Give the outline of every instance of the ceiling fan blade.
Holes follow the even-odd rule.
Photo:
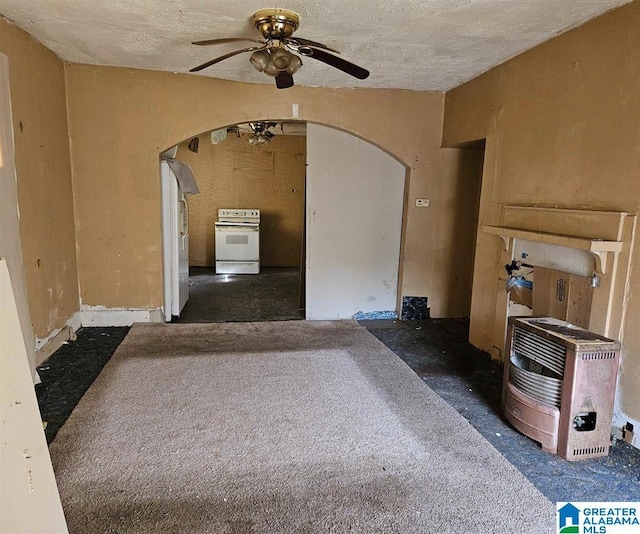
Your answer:
[[[310,46],[319,48],[330,51],[336,53],[340,53],[340,52],[325,45],[324,44],[307,39],[295,37],[291,37],[290,41],[303,46]]]
[[[227,43],[249,41],[264,44],[264,41],[262,40],[251,38],[223,38],[219,39],[214,39],[204,40],[192,42],[193,45],[203,46],[212,45],[223,44]]]
[[[264,49],[266,46],[261,46],[259,47],[250,47],[238,50],[218,57],[212,60],[208,61],[189,70],[189,72],[196,72],[204,69],[208,67],[224,60],[239,54],[248,52],[256,50]]]
[[[365,79],[370,75],[369,71],[359,66],[345,60],[341,58],[328,53],[323,50],[313,47],[308,47],[312,52],[312,54],[306,57],[310,57],[325,63],[361,80]]]
[[[293,86],[294,84],[293,76],[289,73],[285,71],[281,71],[275,78],[277,89],[283,89],[288,88]]]

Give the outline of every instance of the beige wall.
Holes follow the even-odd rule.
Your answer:
[[[261,265],[265,267],[295,267],[300,265],[302,237],[303,233],[306,141],[305,136],[292,136],[276,135],[268,145],[249,145],[246,135],[241,138],[230,134],[226,140],[218,144],[212,144],[209,135],[203,133],[200,137],[198,153],[194,153],[188,150],[185,142],[179,146],[177,158],[189,164],[194,172],[201,194],[187,196],[189,211],[189,246],[190,266],[215,266],[214,226],[219,208],[249,208],[261,210],[260,253]]]
[[[522,204],[630,212],[637,213],[640,207],[640,15],[640,3],[634,2],[550,41],[447,93],[443,140],[445,147],[481,138],[487,138],[481,204],[480,223],[499,224],[503,204]],[[635,275],[631,277],[626,311],[620,391],[620,409],[629,417],[640,421],[640,277],[640,253],[636,244],[631,266]],[[487,351],[496,343],[492,330],[495,311],[496,264],[501,243],[498,237],[479,233],[472,310],[472,342]],[[616,306],[625,307],[624,298]]]
[[[70,157],[69,153],[64,72],[64,65],[54,54],[32,39],[24,32],[0,17],[0,51],[8,55],[15,144],[15,162],[18,179],[17,183],[23,258],[30,312],[36,338],[46,339],[52,332],[65,326],[66,322],[79,310],[74,218],[72,198]]]
[[[443,107],[443,94],[406,91],[312,88],[300,87],[279,91],[270,85],[246,84],[218,80],[199,76],[107,67],[68,65],[66,69],[69,106],[81,295],[83,304],[131,308],[161,307],[162,301],[160,215],[160,191],[158,174],[158,153],[199,133],[236,123],[272,119],[296,119],[329,125],[352,133],[388,151],[407,166],[409,173],[401,282],[402,295],[428,295],[434,316],[440,316],[451,296],[449,286],[443,283],[444,271],[458,268],[454,264],[438,265],[438,272],[426,268],[429,258],[443,247],[441,237],[429,229],[436,226],[435,217],[454,217],[452,209],[441,204],[450,196],[446,186],[439,180],[440,150]],[[414,197],[431,198],[432,206],[441,209],[415,209]],[[298,104],[299,116],[293,117],[291,104]]]
[[[8,57],[0,53],[0,259],[5,260],[10,277],[19,315],[22,336],[26,346],[31,366],[35,368],[34,339],[30,316],[23,265],[19,213],[17,194],[17,178],[15,166],[13,131],[11,112]]]

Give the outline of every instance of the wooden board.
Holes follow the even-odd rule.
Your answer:
[[[534,273],[533,296],[533,315],[549,316],[564,320],[582,328],[588,328],[591,310],[592,290],[590,286],[590,278],[576,275],[542,267],[535,267]]]

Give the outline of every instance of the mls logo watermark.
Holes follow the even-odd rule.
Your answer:
[[[591,533],[600,534],[640,534],[640,502],[559,502],[556,504],[558,525],[558,533],[565,534],[587,534]]]

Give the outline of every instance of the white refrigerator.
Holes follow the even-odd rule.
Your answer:
[[[189,250],[188,227],[188,209],[185,196],[174,173],[167,162],[163,160],[161,164],[162,204],[163,208],[164,290],[164,315],[167,322],[171,321],[172,316],[179,316],[189,297]]]

